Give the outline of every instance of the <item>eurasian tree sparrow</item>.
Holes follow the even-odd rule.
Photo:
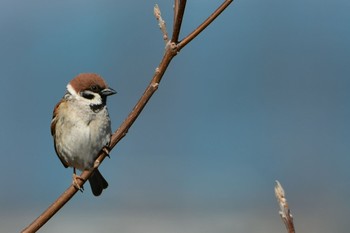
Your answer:
[[[80,189],[76,182],[76,178],[80,178],[75,174],[75,169],[84,170],[89,170],[93,168],[95,160],[101,150],[103,150],[109,145],[111,134],[111,125],[106,103],[107,96],[117,93],[113,89],[109,88],[104,80],[99,75],[91,73],[84,73],[78,75],[67,84],[67,92],[61,100],[55,107],[53,113],[53,118],[51,122],[51,133],[53,137],[55,150],[59,158],[65,167],[73,167],[73,182],[74,186]],[[107,188],[108,184],[97,168],[89,179],[92,191],[95,196],[99,196],[103,190]]]

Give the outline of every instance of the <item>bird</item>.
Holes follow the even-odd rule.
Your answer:
[[[106,104],[108,96],[116,94],[116,91],[108,86],[104,79],[100,75],[93,73],[81,73],[71,80],[66,87],[66,93],[54,108],[51,124],[51,134],[53,137],[55,151],[64,167],[73,167],[73,185],[82,192],[83,188],[78,185],[77,180],[82,178],[76,175],[76,169],[81,171],[93,169],[95,161],[102,150],[108,153],[108,148],[112,132],[111,129],[111,122]],[[88,180],[90,184],[92,192],[95,196],[99,196],[109,185],[97,168],[93,173]]]

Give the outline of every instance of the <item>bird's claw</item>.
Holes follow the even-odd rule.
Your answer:
[[[72,185],[81,192],[85,191],[84,190],[84,187],[79,185],[78,183],[78,179],[82,180],[83,181],[85,180],[81,177],[75,174],[73,174]]]
[[[109,159],[110,157],[109,152],[110,152],[109,148],[106,146],[102,148],[102,150],[106,155]]]

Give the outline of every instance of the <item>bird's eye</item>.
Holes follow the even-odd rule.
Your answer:
[[[82,92],[81,96],[82,94],[82,98],[83,97],[87,99],[91,99],[90,100],[94,98],[94,95],[88,92]]]
[[[92,85],[90,88],[90,90],[94,92],[98,92],[99,89],[97,85]]]

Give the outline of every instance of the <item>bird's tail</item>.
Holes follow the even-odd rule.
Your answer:
[[[92,191],[95,196],[99,196],[102,192],[104,188],[105,190],[108,186],[108,184],[107,182],[99,171],[100,170],[96,169],[89,179],[89,181],[91,188]]]

